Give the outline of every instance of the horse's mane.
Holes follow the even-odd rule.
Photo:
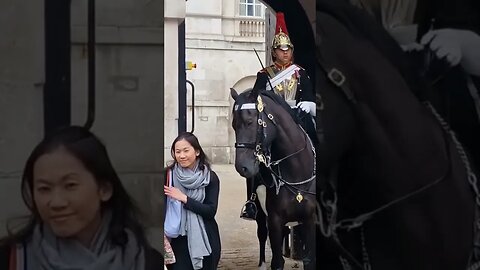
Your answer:
[[[295,122],[295,123],[299,124],[301,122],[295,113],[284,99],[278,95],[271,91],[264,90],[259,92],[259,95],[263,95],[273,100],[274,102],[275,103],[283,108],[292,118]]]
[[[248,89],[240,94],[235,102],[237,104],[251,103],[249,102],[255,103],[258,95],[265,96],[270,99],[276,104],[283,108],[292,118],[295,122],[296,124],[300,124],[300,120],[299,118],[289,105],[283,98],[276,94],[272,91],[265,90],[253,91],[252,89]]]

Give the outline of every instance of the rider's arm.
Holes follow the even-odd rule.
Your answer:
[[[306,72],[303,69],[299,71],[300,78],[300,87],[299,91],[301,91],[299,94],[299,98],[297,99],[298,103],[297,106],[314,117],[316,115],[316,111],[315,96],[313,92],[314,91],[312,85],[312,84]]]
[[[219,188],[219,181],[218,177],[215,172],[211,171],[210,177],[210,181],[209,185],[205,189],[205,198],[203,202],[198,201],[191,198],[187,196],[187,201],[184,205],[184,208],[193,212],[201,216],[205,219],[213,219],[216,214],[218,206]]]
[[[257,78],[253,87],[253,90],[265,90],[267,82],[268,76],[266,72],[262,71],[261,71],[257,73]]]
[[[313,87],[310,79],[306,71],[302,69],[302,70],[299,71],[300,77],[300,84],[302,92],[301,91],[300,101],[310,101],[315,102],[315,96]]]

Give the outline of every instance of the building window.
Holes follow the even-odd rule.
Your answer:
[[[264,12],[265,8],[263,4],[258,0],[240,0],[240,10],[239,15],[241,16],[254,17],[258,17],[263,18],[264,16]]]

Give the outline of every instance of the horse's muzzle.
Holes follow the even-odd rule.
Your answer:
[[[244,153],[240,154],[237,149],[237,153],[235,163],[235,168],[238,173],[243,177],[248,178],[255,176],[258,173],[259,169],[259,165],[257,161],[253,156],[251,153],[251,151],[245,151]],[[250,155],[245,155],[249,152],[250,152]]]
[[[254,168],[257,166],[249,167],[244,166],[240,165],[237,165],[236,163],[235,167],[237,172],[243,177],[248,178],[252,177],[258,173],[258,168]]]

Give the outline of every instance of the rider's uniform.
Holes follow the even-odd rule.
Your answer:
[[[254,86],[254,89],[260,89],[273,90],[278,95],[284,98],[287,103],[292,107],[296,107],[301,102],[315,102],[312,86],[310,79],[304,69],[298,65],[293,63],[289,63],[285,65],[282,65],[278,63],[274,63],[274,64],[264,69],[257,73],[257,79]]]

